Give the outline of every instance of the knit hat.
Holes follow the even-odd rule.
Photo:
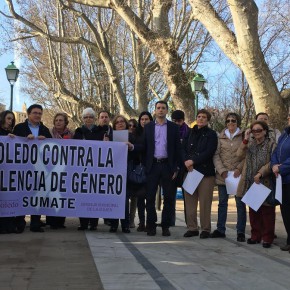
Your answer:
[[[183,120],[185,119],[185,115],[183,111],[179,110],[176,110],[172,112],[171,119],[174,120]]]

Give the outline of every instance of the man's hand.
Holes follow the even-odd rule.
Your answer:
[[[178,173],[178,171],[174,172],[174,173],[172,177],[172,181],[173,180],[177,177]]]
[[[42,140],[46,139],[46,137],[42,135],[39,135],[38,138],[38,140]]]
[[[31,140],[34,139],[34,135],[33,134],[29,134],[27,137],[27,139]]]

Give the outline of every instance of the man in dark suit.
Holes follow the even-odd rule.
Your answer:
[[[25,122],[17,124],[14,128],[13,133],[14,135],[22,137],[26,137],[30,139],[38,138],[39,140],[43,140],[46,138],[52,138],[48,128],[42,124],[41,120],[43,112],[42,106],[38,104],[32,104],[27,110],[28,119],[25,120]],[[45,231],[40,227],[44,225],[41,221],[41,215],[31,215],[30,231],[35,232],[41,232]],[[25,216],[17,216],[16,219],[16,226],[18,232],[23,232],[25,225]]]
[[[147,212],[147,226],[148,228],[147,235],[152,236],[156,235],[156,228],[157,216],[155,206],[155,198],[158,185],[160,184],[163,190],[164,200],[164,205],[162,213],[162,221],[161,223],[163,236],[171,236],[169,229],[172,217],[174,214],[174,209],[176,194],[175,178],[176,178],[179,168],[181,156],[181,147],[179,133],[179,127],[175,124],[167,120],[166,116],[168,112],[168,106],[166,102],[162,101],[158,101],[155,105],[155,114],[156,120],[150,123],[145,126],[145,137],[146,159],[147,183],[146,208]]]

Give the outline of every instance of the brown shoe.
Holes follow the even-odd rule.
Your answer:
[[[189,237],[198,236],[199,235],[199,231],[187,231],[184,235],[184,237]]]
[[[280,250],[285,251],[290,251],[290,245],[286,244],[286,245],[280,247]]]

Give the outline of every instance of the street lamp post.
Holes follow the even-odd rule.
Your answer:
[[[196,117],[198,110],[198,93],[202,91],[204,87],[206,80],[202,74],[196,74],[193,78],[191,82],[191,85],[192,89],[195,93],[195,117]]]
[[[5,68],[8,81],[9,81],[11,87],[10,104],[10,111],[14,110],[13,109],[13,87],[15,83],[17,80],[19,73],[19,69],[15,66],[13,60],[10,65],[9,65]]]

